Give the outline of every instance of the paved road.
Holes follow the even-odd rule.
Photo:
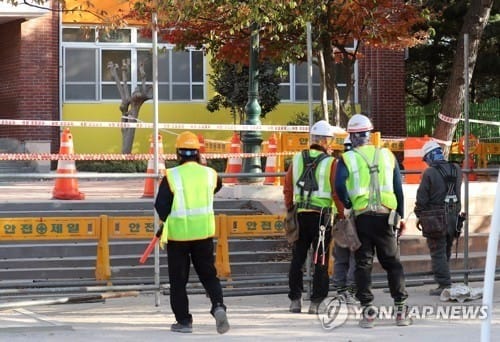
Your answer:
[[[455,315],[455,319],[447,319],[431,314],[424,318],[417,318],[411,327],[397,327],[392,319],[379,319],[374,329],[361,329],[351,315],[343,325],[333,329],[325,329],[317,316],[305,313],[309,302],[304,302],[303,314],[292,314],[287,311],[289,302],[286,295],[272,295],[245,297],[230,297],[226,298],[231,329],[227,334],[220,336],[216,333],[213,319],[208,312],[209,300],[203,295],[191,295],[190,300],[191,311],[194,317],[193,334],[182,334],[169,332],[169,325],[175,320],[170,309],[168,297],[160,296],[160,307],[154,306],[154,294],[142,294],[136,297],[109,299],[104,303],[67,304],[36,306],[0,311],[0,341],[19,342],[35,341],[40,342],[72,342],[103,341],[137,342],[142,340],[150,342],[183,340],[188,341],[204,341],[218,339],[226,341],[388,341],[396,339],[404,342],[421,341],[438,341],[471,342],[480,341],[482,319],[461,319],[461,314]],[[440,305],[452,306],[461,312],[463,305],[472,305],[472,309],[481,306],[481,300],[470,301],[463,304],[452,302],[441,303],[437,297],[431,297],[426,294],[431,286],[409,287],[409,303],[416,312],[423,306],[436,308]],[[496,284],[491,331],[491,341],[500,341],[500,284]],[[389,296],[384,290],[375,290],[376,304],[382,305],[391,303]],[[471,283],[471,287],[482,287],[481,283]],[[456,309],[448,309],[449,313]],[[324,322],[329,320],[323,316]]]

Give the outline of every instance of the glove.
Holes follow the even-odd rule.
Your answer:
[[[352,210],[353,209],[350,209],[344,208],[343,212],[344,218],[348,219],[350,217]]]

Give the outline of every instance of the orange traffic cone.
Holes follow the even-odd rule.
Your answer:
[[[85,195],[78,190],[78,182],[76,178],[56,178],[55,185],[53,191],[53,199],[72,200],[81,200],[85,198]],[[69,128],[65,128],[62,133],[61,137],[59,155],[74,155],[73,142],[73,138]],[[66,175],[71,174],[76,174],[75,160],[58,160],[57,173]]]
[[[277,157],[276,155],[272,155],[267,157],[265,169],[265,173],[273,173],[277,172]],[[277,151],[277,139],[275,134],[273,133],[270,137],[268,141],[268,153],[276,153]],[[264,181],[264,185],[278,185],[278,177],[274,176],[267,176]]]
[[[227,163],[225,173],[241,173],[242,167],[242,159],[239,157],[229,157]],[[233,154],[237,154],[241,153],[241,142],[238,133],[234,132],[231,142],[230,153]],[[223,178],[223,183],[228,184],[237,184],[239,180],[235,177]]]
[[[154,178],[148,177],[145,180],[144,191],[142,197],[147,197],[152,198],[155,194],[155,185]],[[154,165],[154,157],[148,160],[147,174],[155,174]],[[163,149],[162,136],[158,134],[158,155],[163,157]],[[159,158],[158,170],[163,176],[165,173],[165,165],[162,159],[163,158]],[[152,135],[150,138],[150,145],[149,154],[154,154],[154,143]]]

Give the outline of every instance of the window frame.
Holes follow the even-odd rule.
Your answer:
[[[103,99],[103,86],[111,84],[110,81],[105,81],[103,77],[103,70],[108,67],[103,64],[102,56],[104,51],[108,50],[123,51],[130,51],[131,66],[129,86],[131,91],[141,84],[138,75],[138,51],[152,50],[152,44],[148,42],[138,42],[139,28],[129,27],[124,29],[130,30],[130,36],[131,42],[98,42],[99,32],[98,28],[94,28],[94,40],[85,42],[72,42],[63,40],[63,35],[64,29],[71,29],[80,28],[70,25],[63,25],[61,28],[61,48],[62,73],[61,77],[62,81],[61,89],[62,93],[61,99],[63,103],[71,103],[114,102],[121,101],[120,97],[113,99]],[[207,83],[206,57],[203,51],[192,48],[187,48],[186,51],[188,53],[187,60],[189,72],[188,80],[183,82],[172,82],[172,69],[176,69],[171,57],[174,50],[174,44],[158,43],[158,49],[166,51],[169,55],[168,62],[168,74],[169,80],[159,80],[159,84],[168,84],[168,98],[159,98],[159,101],[173,103],[198,102],[207,102]],[[66,78],[67,68],[66,57],[67,53],[67,49],[87,49],[95,51],[96,59],[95,63],[96,75],[96,80],[94,84],[95,92],[95,96],[93,100],[85,99],[67,99],[66,95],[67,91],[67,85],[76,84],[79,82],[67,82]],[[201,73],[202,81],[193,82],[193,75],[195,66],[192,64],[193,60],[193,53],[197,52],[201,53]],[[176,84],[183,87],[188,86],[189,90],[188,98],[174,99],[175,89]],[[200,93],[200,91],[194,91],[201,86],[201,95],[201,99],[192,95]],[[147,81],[147,85],[152,85],[152,81]]]

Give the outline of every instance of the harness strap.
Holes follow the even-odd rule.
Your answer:
[[[316,168],[322,160],[328,157],[327,153],[322,153],[317,156],[313,159],[310,157],[309,150],[302,150],[303,170],[302,174],[297,181],[297,185],[300,189],[300,201],[299,208],[310,209],[314,209],[310,204],[311,200],[312,192],[319,189],[315,176],[315,172]],[[304,201],[304,192],[307,191],[307,200]]]
[[[370,211],[378,212],[382,206],[381,201],[380,186],[378,177],[379,171],[379,164],[378,166],[380,148],[375,148],[375,152],[372,164],[370,163],[367,156],[359,149],[355,148],[354,151],[359,154],[366,163],[367,163],[370,175],[369,198],[369,203],[368,207]]]

